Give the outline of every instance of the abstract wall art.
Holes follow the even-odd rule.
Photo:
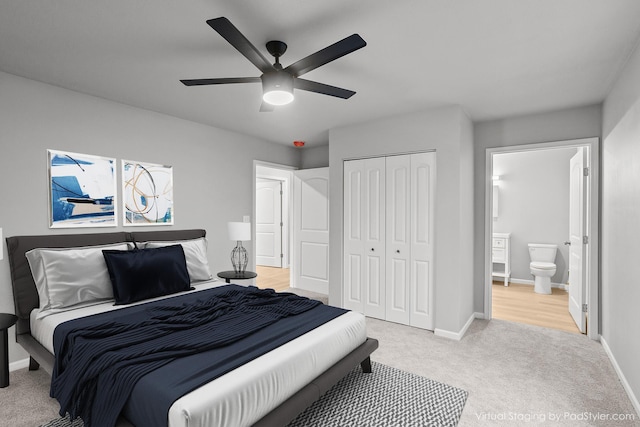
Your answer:
[[[48,163],[50,222],[50,228],[97,227],[113,227],[117,226],[116,209],[116,159],[84,154],[53,150],[47,150],[48,158]]]
[[[160,225],[173,225],[174,221],[173,202],[173,171],[171,166],[122,160],[122,186],[124,206],[123,213],[123,222],[125,226]]]

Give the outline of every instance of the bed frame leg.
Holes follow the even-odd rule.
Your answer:
[[[33,371],[38,370],[40,366],[38,362],[32,357],[30,357],[29,364],[29,371]]]
[[[372,370],[370,357],[368,357],[362,361],[361,364],[360,363],[363,373],[372,373]]]

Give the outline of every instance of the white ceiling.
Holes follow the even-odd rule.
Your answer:
[[[451,104],[460,104],[474,121],[601,103],[640,36],[640,0],[329,0],[306,1],[294,0],[229,1],[217,0],[0,0],[0,70],[92,95],[284,144],[303,139],[310,146],[327,143],[330,128]],[[178,79],[248,76],[260,76],[260,72],[204,22],[218,16],[225,16],[269,59],[264,44],[273,39],[285,41],[290,47],[280,62],[286,66],[353,33],[359,33],[369,44],[364,48],[306,74],[304,78],[357,91],[349,101],[298,90],[294,102],[271,113],[259,113],[261,84],[185,87]]]

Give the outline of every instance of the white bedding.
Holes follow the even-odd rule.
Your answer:
[[[244,426],[253,424],[361,344],[366,340],[365,317],[360,313],[348,312],[298,338],[187,394],[176,401],[169,410],[168,421],[169,427]],[[122,308],[109,302],[51,315],[36,320],[37,309],[31,313],[31,334],[46,348],[53,353],[53,331],[57,325],[68,320]],[[223,285],[219,280],[195,284],[196,291]]]

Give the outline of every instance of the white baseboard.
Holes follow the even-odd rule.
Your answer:
[[[10,372],[26,368],[29,366],[29,361],[30,361],[29,357],[24,359],[13,362],[9,364],[9,370]]]
[[[614,356],[604,337],[600,336],[600,341],[605,352],[609,358],[627,394],[639,417],[640,417],[640,403],[638,399],[635,395],[631,387],[623,373]]]
[[[532,280],[513,278],[509,280],[509,283],[528,285],[534,286],[534,281]],[[564,290],[568,290],[567,288],[567,284],[558,283],[552,282],[550,287],[557,288]],[[494,278],[493,281],[505,281],[502,279],[498,278]]]
[[[483,312],[475,312],[474,315],[475,318],[478,319],[487,319],[487,318]]]
[[[473,313],[459,332],[454,332],[436,328],[434,330],[435,335],[458,341],[461,340],[475,318],[484,318],[484,314],[480,313]]]
[[[483,313],[476,311],[475,315],[477,320],[478,319],[491,320],[491,316],[489,316],[484,313]]]

